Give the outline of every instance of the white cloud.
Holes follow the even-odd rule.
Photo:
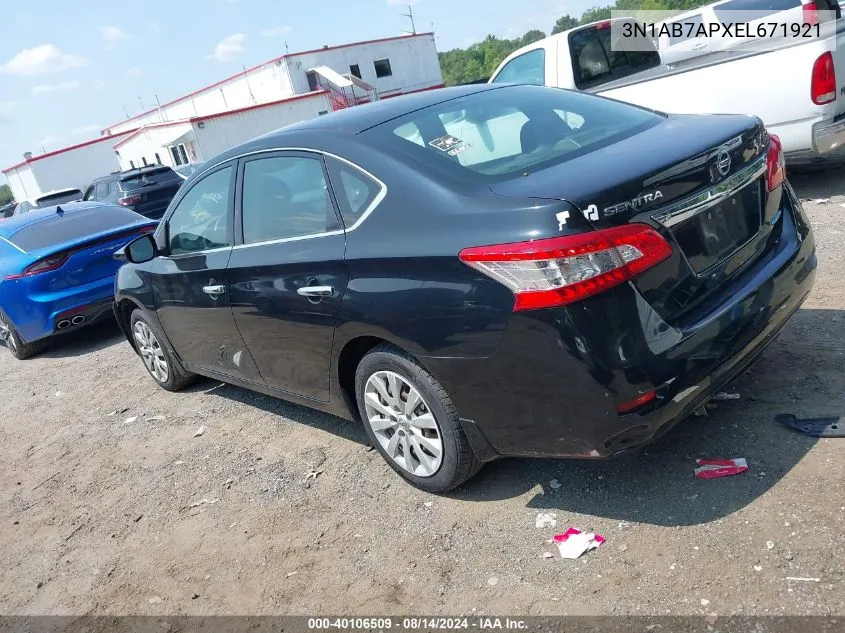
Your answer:
[[[57,144],[63,140],[63,138],[52,135],[48,135],[41,139],[35,143],[40,147],[45,147]]]
[[[129,35],[117,26],[111,25],[104,25],[100,27],[102,39],[108,42],[115,42],[128,39]]]
[[[98,123],[93,123],[90,125],[82,125],[71,132],[77,136],[81,136],[85,134],[93,134],[94,132],[98,132],[103,129],[103,126]]]
[[[62,53],[54,44],[43,44],[30,49],[25,49],[21,51],[0,67],[0,72],[25,76],[59,72],[87,65],[87,60],[78,56]]]
[[[100,91],[104,90],[106,86],[107,85],[105,81],[100,79],[96,79],[93,83],[95,90]]]
[[[212,55],[206,55],[206,59],[215,59],[221,62],[229,61],[245,52],[244,44],[246,37],[243,33],[238,33],[226,37],[217,44]]]
[[[157,34],[159,33],[161,29],[160,29],[159,25],[153,22],[149,21],[145,22],[145,24],[148,29],[154,33]]]
[[[267,37],[273,37],[283,35],[291,32],[293,27],[287,26],[280,26],[276,27],[265,28],[261,31],[261,35]]]
[[[63,92],[78,89],[81,85],[81,81],[69,81],[55,84],[37,85],[32,88],[32,95],[42,95],[57,92]]]
[[[131,76],[139,76],[141,75],[143,71],[139,68],[134,66],[129,68],[124,71],[126,75]]]

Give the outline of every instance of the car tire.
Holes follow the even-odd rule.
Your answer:
[[[134,340],[134,345],[146,368],[151,377],[163,388],[172,392],[177,392],[196,382],[197,376],[185,370],[164,341],[167,341],[154,322],[140,309],[135,309],[130,318],[130,333]]]
[[[457,410],[443,386],[413,358],[391,345],[384,344],[376,347],[361,359],[356,371],[355,387],[359,413],[371,443],[397,473],[418,488],[428,492],[440,493],[449,491],[459,486],[475,475],[483,465],[476,457],[461,426]],[[410,414],[406,409],[416,403]],[[412,389],[419,397],[419,401],[412,393]],[[437,447],[441,456],[437,460]],[[390,411],[395,417],[387,417]]]
[[[45,341],[38,341],[31,343],[25,343],[20,336],[14,326],[11,320],[4,312],[0,312],[0,334],[11,354],[18,360],[25,360],[34,356],[43,350],[46,345]]]

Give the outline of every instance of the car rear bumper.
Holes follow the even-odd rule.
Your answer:
[[[59,334],[71,332],[81,327],[98,321],[111,315],[114,290],[114,279],[110,277],[92,283],[55,293],[27,294],[24,289],[12,303],[7,311],[12,322],[24,341],[31,342]]]
[[[609,457],[648,443],[702,406],[711,396],[751,364],[774,339],[805,300],[814,283],[817,264],[813,234],[792,189],[787,185],[783,214],[784,230],[780,245],[743,278],[740,289],[699,323],[673,327],[658,319],[631,283],[566,308],[514,313],[496,355],[485,359],[421,359],[447,390],[462,417],[465,431],[481,460],[504,456],[566,457]],[[619,414],[617,407],[653,390],[656,399],[625,415]]]

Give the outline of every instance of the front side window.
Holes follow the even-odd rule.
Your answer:
[[[251,160],[245,164],[243,177],[242,222],[244,243],[249,244],[319,234],[336,227],[336,218],[331,204],[321,159],[295,156],[278,156]]]
[[[515,58],[506,64],[492,81],[492,83],[521,83],[539,85],[544,85],[545,81],[545,50],[541,48],[529,52]]]
[[[462,182],[494,183],[544,169],[593,152],[630,137],[663,121],[664,115],[628,104],[597,97],[584,93],[537,86],[518,85],[496,88],[430,106],[374,127],[362,134],[371,142],[380,144],[385,152],[434,168]]]
[[[228,236],[228,214],[231,184],[232,166],[230,165],[211,174],[198,181],[178,204],[167,223],[167,235],[170,255],[181,255],[228,246],[230,242]]]

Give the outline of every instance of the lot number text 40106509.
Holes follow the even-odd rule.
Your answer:
[[[471,618],[461,617],[405,617],[401,618],[382,617],[342,618],[308,618],[308,630],[328,630],[337,629],[341,630],[376,631],[403,630],[467,630],[474,629],[483,631],[488,630],[525,630],[527,626],[526,622],[521,619],[489,617],[475,617]]]

